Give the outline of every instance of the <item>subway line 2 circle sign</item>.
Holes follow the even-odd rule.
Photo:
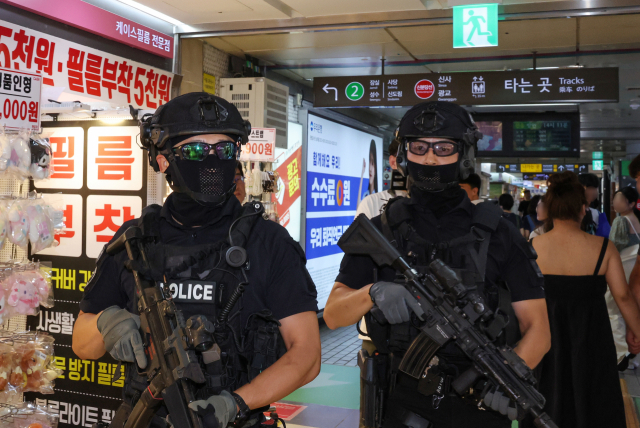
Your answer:
[[[434,94],[435,90],[435,86],[431,81],[426,79],[422,79],[415,84],[414,91],[416,96],[422,99],[428,99]]]
[[[361,99],[364,95],[364,88],[362,84],[358,82],[351,82],[346,86],[345,90],[345,94],[349,100],[353,101],[357,101]]]

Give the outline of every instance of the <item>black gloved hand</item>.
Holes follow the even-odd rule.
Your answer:
[[[516,403],[511,400],[510,398],[505,395],[499,390],[493,389],[484,396],[483,400],[484,404],[493,410],[498,412],[506,416],[513,421],[519,419],[519,412]]]
[[[145,368],[147,364],[143,343],[139,332],[140,324],[140,317],[129,312],[117,306],[111,306],[103,311],[97,320],[97,327],[103,337],[105,345],[105,350],[109,352],[113,358],[119,361],[133,362],[137,361],[138,367]]]
[[[397,324],[410,321],[410,309],[421,319],[424,314],[423,310],[418,302],[405,287],[399,284],[388,282],[377,282],[371,286],[369,293],[373,301],[382,312],[390,324]]]
[[[224,390],[218,395],[212,395],[206,400],[198,400],[190,403],[189,407],[196,412],[202,417],[203,424],[205,428],[226,428],[228,424],[236,419],[237,411],[237,404],[230,392]]]

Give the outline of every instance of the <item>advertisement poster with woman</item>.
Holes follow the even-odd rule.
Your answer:
[[[382,137],[315,115],[308,114],[307,143],[306,216],[305,233],[305,251],[308,262],[307,267],[317,287],[319,308],[323,308],[338,272],[343,253],[337,245],[339,239],[353,221],[358,205],[363,198],[382,189]]]

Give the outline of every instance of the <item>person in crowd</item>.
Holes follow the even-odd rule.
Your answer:
[[[510,222],[519,230],[521,229],[521,220],[519,216],[511,212],[514,204],[514,198],[510,194],[506,193],[499,196],[498,203],[503,212],[502,216]]]
[[[613,201],[614,210],[620,215],[615,218],[611,227],[609,238],[614,244],[619,252],[629,247],[640,244],[640,210],[637,209],[637,202],[639,198],[638,192],[633,187],[623,187],[614,194]]]
[[[479,175],[472,172],[466,179],[460,181],[460,187],[466,192],[469,199],[474,205],[483,201],[479,195],[480,189],[482,184],[481,179]]]
[[[539,389],[546,398],[545,410],[560,428],[626,428],[625,412],[617,369],[617,362],[612,334],[604,299],[607,283],[628,327],[628,340],[631,347],[640,346],[640,311],[626,282],[619,254],[614,245],[606,238],[597,237],[584,232],[580,228],[588,203],[584,188],[572,171],[550,176],[548,192],[545,200],[547,212],[554,225],[553,229],[531,241],[538,255],[538,264],[544,276],[552,344],[551,349],[541,363]]]
[[[246,198],[246,189],[244,179],[245,179],[242,165],[240,161],[238,161],[237,164],[234,180],[236,187],[234,194],[241,204]]]
[[[530,234],[539,227],[542,226],[542,221],[539,221],[537,217],[537,206],[541,198],[541,195],[534,195],[529,202],[526,214],[523,220],[524,237],[528,240],[530,238]]]
[[[388,204],[384,213],[385,222],[397,238],[395,244],[401,253],[416,261],[415,268],[421,272],[433,258],[444,260],[465,277],[480,278],[477,284],[494,311],[498,308],[512,314],[512,321],[497,341],[515,346],[515,352],[533,369],[550,347],[550,336],[542,278],[530,246],[511,223],[502,217],[502,211],[494,204],[485,203],[473,205],[459,183],[473,172],[478,138],[477,125],[463,107],[447,102],[423,102],[410,109],[400,122],[398,136],[400,143],[397,160],[399,170],[412,178],[411,198],[396,198]],[[414,326],[424,314],[417,301],[403,285],[394,282],[397,273],[390,266],[378,267],[369,256],[344,255],[339,273],[324,310],[324,318],[328,327],[333,329],[355,324],[366,314],[367,329],[376,348],[376,353],[365,358],[374,358],[374,364],[389,371],[391,383],[383,386],[385,401],[380,410],[382,428],[427,427],[508,428],[512,424],[505,415],[508,409],[498,408],[503,414],[491,409],[480,400],[465,400],[451,388],[451,380],[471,367],[471,362],[452,341],[436,353],[437,358],[432,361],[434,385],[443,385],[441,390],[420,388],[417,380],[397,370],[397,357],[403,355],[420,331]],[[478,241],[478,233],[487,244],[477,257],[487,262],[478,267],[473,261],[474,242]],[[390,324],[376,322],[370,312],[375,304]],[[376,216],[371,221],[379,230],[383,230],[383,216]],[[499,293],[507,297],[499,302],[489,297]],[[518,333],[522,336],[516,345]]]
[[[392,187],[388,190],[383,191],[371,194],[363,199],[358,206],[356,214],[356,218],[359,214],[364,213],[369,218],[371,218],[381,214],[388,201],[393,198],[401,196],[406,197],[407,193],[406,189],[397,189],[393,187],[394,182],[392,178]],[[398,141],[394,139],[389,146],[389,163],[392,170],[392,173],[397,171],[396,157],[399,145]]]
[[[321,357],[317,311],[316,288],[305,267],[306,261],[303,251],[283,227],[262,217],[263,206],[253,203],[241,206],[235,194],[234,178],[241,145],[247,143],[250,126],[242,117],[235,106],[224,99],[203,92],[184,94],[159,107],[152,116],[143,118],[140,124],[143,147],[149,149],[150,162],[157,172],[164,172],[173,191],[162,207],[153,204],[145,209],[141,218],[125,222],[110,242],[116,241],[129,227],[138,226],[146,240],[145,247],[150,265],[140,274],[148,280],[159,278],[170,284],[174,302],[186,321],[193,316],[202,316],[216,324],[215,332],[220,365],[208,364],[204,383],[198,385],[190,408],[208,422],[203,425],[225,427],[230,423],[246,428],[258,426],[264,419],[263,413],[269,406],[315,378],[319,372]],[[150,399],[159,400],[139,371],[149,365],[140,329],[135,282],[126,250],[111,254],[103,250],[97,261],[97,269],[86,286],[73,332],[72,349],[80,359],[98,359],[108,352],[115,360],[127,362],[123,410],[132,405],[147,391],[153,394]],[[167,408],[162,404],[150,426],[167,427]],[[123,427],[122,413],[115,417]],[[227,321],[218,323],[225,312]]]
[[[548,217],[547,209],[545,203],[545,196],[541,197],[536,206],[536,218],[541,224],[532,231],[529,235],[529,240],[530,240],[537,236],[541,235],[547,231],[552,229],[554,223]]]
[[[582,223],[582,229],[588,233],[594,235],[608,238],[610,233],[610,225],[606,214],[601,212],[591,206],[599,197],[600,178],[596,175],[591,173],[583,173],[578,176],[580,183],[584,186],[589,209],[587,211]]]
[[[523,193],[523,200],[521,200],[518,207],[518,211],[520,215],[523,220],[526,215],[528,215],[528,208],[531,198],[531,194],[530,190],[526,189],[525,189]]]
[[[368,167],[369,175],[369,183],[367,193],[367,195],[371,195],[378,192],[378,183],[377,160],[377,151],[375,141],[371,140],[370,146],[369,161],[369,169]]]

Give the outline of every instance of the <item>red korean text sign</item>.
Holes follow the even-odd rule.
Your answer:
[[[165,71],[90,48],[55,37],[0,20],[0,66],[15,71],[41,73],[43,85],[64,88],[65,93],[103,100],[122,106],[132,105],[137,108],[155,109],[169,100],[173,75]]]
[[[250,161],[273,162],[275,159],[275,149],[276,129],[272,128],[253,128],[251,132],[248,143],[243,146],[240,159],[242,161]]]
[[[41,91],[42,79],[40,75],[36,74],[2,68],[0,68],[0,125],[4,126],[8,129],[19,129],[24,128],[36,131],[40,131],[40,113]],[[0,49],[0,56],[2,52]]]

